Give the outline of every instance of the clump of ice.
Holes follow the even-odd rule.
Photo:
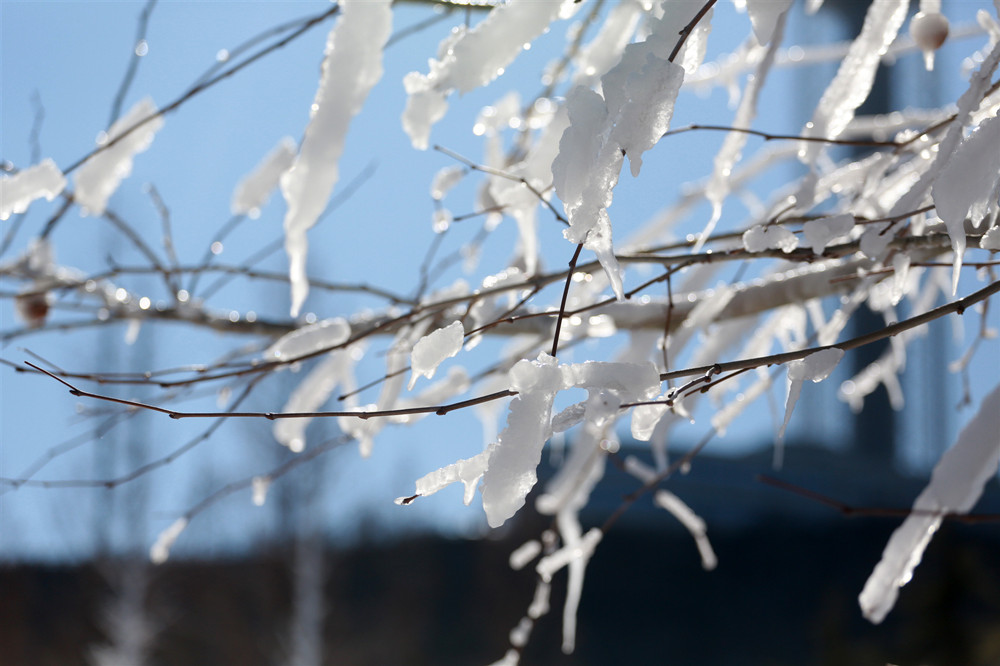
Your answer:
[[[432,379],[438,366],[446,359],[454,356],[460,351],[464,338],[464,329],[461,321],[456,321],[449,325],[434,331],[421,338],[413,347],[411,358],[411,377],[407,389],[411,391],[420,375]]]
[[[463,501],[467,506],[472,500],[478,483],[486,470],[488,457],[487,451],[467,459],[463,459],[427,474],[416,481],[416,496],[428,496],[455,482],[461,481],[465,487]]]
[[[874,260],[881,260],[886,250],[895,236],[889,231],[890,223],[886,223],[883,225],[874,225],[867,228],[861,236],[859,242],[859,248],[864,255]]]
[[[822,255],[825,249],[833,241],[850,233],[855,223],[853,215],[847,214],[843,214],[807,221],[803,227],[803,235],[815,254]]]
[[[463,94],[485,85],[502,74],[505,68],[556,19],[567,17],[578,6],[571,0],[540,2],[533,0],[511,0],[507,3],[496,5],[486,18],[472,29],[457,28],[439,44],[438,57],[430,61],[428,74],[412,72],[403,79],[408,98],[402,118],[402,124],[414,147],[423,150],[427,148],[431,126],[443,117],[447,110],[447,97],[454,89]]]
[[[553,400],[562,383],[562,375],[555,358],[541,353],[536,361],[521,360],[509,372],[511,389],[519,393],[510,403],[506,428],[499,435],[499,441],[488,448],[488,467],[484,474],[482,489],[483,506],[490,527],[499,527],[523,506],[525,498],[537,481],[536,469],[540,461],[542,447],[551,434],[550,420]]]
[[[944,513],[967,513],[977,502],[987,481],[995,476],[1000,462],[1000,384],[983,401],[978,412],[962,431],[954,445],[942,455],[932,474],[930,482],[914,502],[913,511],[889,539],[880,561],[876,566],[859,596],[859,602],[864,615],[870,621],[879,624],[893,607],[900,587],[909,582],[916,566],[920,563],[925,548],[940,525]]]
[[[102,133],[97,147],[108,144],[136,125],[143,124],[112,145],[89,158],[77,171],[74,178],[75,189],[74,198],[87,214],[100,215],[104,213],[108,201],[123,180],[131,174],[134,156],[151,146],[155,134],[163,125],[163,118],[157,114],[157,109],[151,99],[144,98],[112,125],[106,134]]]
[[[607,213],[625,156],[629,159],[632,175],[637,176],[641,167],[643,153],[651,148],[668,129],[677,95],[684,77],[684,68],[668,59],[677,39],[676,23],[683,11],[673,11],[651,21],[651,32],[645,41],[627,45],[619,63],[601,78],[603,96],[583,86],[577,86],[568,94],[566,103],[570,121],[559,143],[559,152],[552,164],[553,183],[567,213],[570,225],[563,233],[570,242],[584,245],[596,254],[610,281],[613,291],[620,300],[624,297],[621,272],[613,252],[611,223]]]
[[[1000,251],[1000,225],[991,228],[983,235],[980,241],[980,248],[993,251]]]
[[[291,166],[295,158],[296,148],[295,141],[290,137],[285,137],[279,143],[256,167],[253,171],[241,180],[236,187],[233,194],[231,204],[231,212],[235,215],[252,214],[266,204],[273,192],[278,186],[280,178]]]
[[[768,226],[756,225],[743,234],[742,239],[744,248],[749,252],[755,253],[770,249],[779,249],[783,252],[788,253],[798,248],[798,240],[797,236],[784,227],[775,225]]]
[[[38,164],[24,169],[12,176],[4,175],[0,178],[0,220],[6,220],[13,214],[23,213],[32,201],[42,198],[51,201],[63,191],[66,185],[66,178],[51,159],[46,159]]]
[[[341,344],[348,340],[351,332],[350,325],[344,318],[337,317],[324,320],[295,330],[281,337],[266,350],[263,359],[273,361],[289,361],[322,350],[331,348]]]

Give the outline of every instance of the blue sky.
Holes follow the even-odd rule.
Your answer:
[[[232,188],[283,136],[301,137],[316,88],[328,23],[169,114],[149,151],[137,157],[134,170],[110,204],[161,252],[162,227],[145,184],[152,183],[168,208],[181,257],[195,262],[227,219]],[[33,162],[30,135],[40,101],[44,114],[38,138],[42,154],[64,167],[86,154],[107,122],[112,101],[131,54],[141,2],[6,2],[0,7],[2,158],[22,167]],[[359,280],[408,293],[432,238],[429,185],[435,171],[454,162],[440,153],[412,151],[398,120],[406,99],[400,80],[408,71],[425,69],[452,20],[405,39],[387,51],[383,79],[352,126],[341,168],[341,188],[371,167],[374,173],[343,206],[310,233],[310,274],[330,280]],[[107,511],[115,512],[115,542],[147,541],[193,503],[227,482],[267,470],[284,454],[270,438],[268,423],[228,423],[209,441],[139,484],[114,491],[130,501],[111,499],[106,491],[24,489],[0,496],[0,553],[60,558],[78,556],[92,548]],[[387,430],[377,442],[373,460],[360,461],[353,445],[323,458],[312,474],[291,478],[286,485],[323,488],[315,510],[335,533],[353,533],[370,514],[397,529],[432,524],[460,532],[483,528],[478,499],[465,508],[457,487],[400,511],[390,500],[412,491],[412,480],[440,466],[477,453],[482,445],[481,426],[469,410],[410,429]],[[322,2],[162,2],[153,11],[144,55],[124,108],[149,95],[160,107],[175,98],[216,61],[217,54],[274,25],[324,10]],[[124,345],[124,325],[67,334],[49,333],[9,342],[0,355],[17,363],[28,358],[22,347],[71,369],[151,368],[211,362],[230,347],[220,336],[170,325],[144,328],[133,346]],[[15,476],[54,445],[88,433],[100,419],[83,417],[101,406],[75,399],[50,380],[18,375],[0,368],[3,397],[0,476]],[[623,177],[612,212],[620,239],[675,198],[687,180],[707,174],[722,135],[690,134],[648,153],[640,180]],[[38,478],[96,478],[123,472],[196,436],[208,425],[147,415],[55,459]],[[489,88],[452,99],[448,117],[434,128],[431,140],[477,160],[483,146],[470,130],[479,110],[514,89],[531,96],[540,90],[536,73],[553,57],[568,24],[560,23]],[[253,509],[247,492],[235,494],[196,520],[177,548],[224,549],[265,538],[275,530],[271,509]],[[109,254],[119,264],[139,263],[139,256],[102,221],[70,212],[52,238],[59,262],[98,271]],[[778,132],[797,132],[833,70],[828,67],[778,73],[762,100],[757,128]],[[288,311],[285,284],[238,281],[211,297],[209,305],[279,317]],[[247,220],[225,245],[220,261],[237,264],[280,236],[284,205],[276,195],[257,220]],[[723,90],[705,97],[683,92],[673,124],[726,123],[732,116]],[[842,433],[843,407],[827,408],[807,390],[793,429],[821,425],[831,443]],[[747,32],[748,20],[723,2],[715,19],[709,54],[730,50]],[[496,232],[469,283],[504,268],[515,242],[515,227],[508,219]],[[321,318],[348,314],[380,303],[352,294],[325,295],[314,290],[305,308]],[[758,415],[718,445],[717,452],[744,452],[769,441],[771,421]],[[572,252],[555,222],[542,216],[541,237],[548,267],[564,264]],[[941,444],[920,438],[919,411],[905,416],[909,456],[920,466],[931,460]],[[905,57],[903,91],[915,91],[914,104],[926,104],[931,81],[916,55]],[[296,376],[286,373],[250,401],[255,409],[279,409]],[[43,226],[54,205],[32,207],[6,260]],[[433,15],[427,8],[404,3],[395,10],[395,31]],[[455,225],[443,242],[442,253],[454,251],[480,228],[474,221]],[[794,20],[811,40],[832,41],[831,27]],[[472,183],[455,190],[453,213],[471,211]],[[378,346],[359,372],[359,382],[378,377]],[[943,99],[955,99],[965,83],[956,75],[943,79]],[[129,504],[149,509],[131,534],[124,519]],[[2,301],[0,329],[15,327],[9,300]],[[285,271],[284,252],[277,252],[260,267]],[[721,226],[736,228],[746,213],[736,205]],[[961,55],[944,55],[941,71],[957,73]],[[919,396],[911,404],[918,409],[941,400],[940,392]],[[953,3],[949,10],[970,19],[975,3]],[[707,209],[703,207],[681,234],[699,230]],[[456,267],[436,284],[444,287],[462,274]],[[759,183],[762,192],[782,182],[780,174]],[[995,344],[979,360],[998,365]],[[147,280],[148,293],[168,297],[154,280]],[[969,410],[943,427],[951,436]],[[956,381],[950,381],[946,399],[957,403]],[[578,353],[605,355],[610,348],[594,346]],[[948,361],[960,355],[961,346],[944,353]],[[499,350],[484,344],[480,358]],[[816,392],[829,397],[833,384]],[[966,339],[977,324],[967,321]]]

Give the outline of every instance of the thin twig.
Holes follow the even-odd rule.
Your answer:
[[[939,511],[925,510],[916,508],[904,509],[869,507],[856,507],[809,489],[763,474],[759,474],[754,478],[759,482],[783,490],[787,491],[827,506],[839,512],[846,517],[890,517],[894,518],[914,516],[934,517],[969,524],[975,524],[991,522],[1000,522],[1000,514],[971,514],[948,511]]]
[[[257,52],[238,64],[208,80],[198,83],[179,97],[156,112],[136,123],[105,143],[91,151],[62,170],[63,174],[69,174],[95,155],[110,148],[153,120],[168,114],[199,94],[230,77],[265,56],[285,46],[303,34],[316,25],[340,12],[340,6],[335,4],[328,10],[305,21],[301,27],[283,39]]]
[[[132,53],[124,76],[114,97],[107,126],[109,128],[118,120],[125,97],[134,79],[140,62],[145,54],[140,54],[137,49],[145,42],[149,20],[157,0],[148,0],[138,18],[135,38],[132,44]]]
[[[569,266],[558,313],[556,317],[555,329],[553,339],[551,356],[556,358],[558,349],[559,339],[569,291],[576,265],[582,250],[583,244],[578,244],[570,261]]]

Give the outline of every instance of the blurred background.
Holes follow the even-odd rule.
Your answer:
[[[52,481],[56,487],[0,488],[0,662],[10,664],[296,664],[487,663],[500,658],[532,598],[536,575],[507,566],[510,551],[548,526],[529,506],[510,526],[488,532],[477,499],[466,508],[456,487],[402,509],[393,504],[426,472],[478,452],[489,432],[471,410],[380,434],[372,458],[362,461],[354,445],[338,447],[276,481],[262,507],[253,505],[250,490],[232,493],[192,520],[164,565],[153,567],[146,556],[155,536],[191,507],[237,480],[272,470],[294,456],[274,441],[269,423],[227,422],[202,442],[208,423],[127,413],[73,397],[53,381],[0,367],[0,478]],[[549,615],[537,621],[522,663],[854,664],[859,663],[1000,664],[1000,531],[995,523],[943,526],[891,616],[879,627],[862,621],[855,599],[899,518],[854,517],[756,479],[765,473],[860,508],[910,507],[936,462],[1000,373],[997,343],[982,344],[974,362],[997,373],[949,373],[978,334],[978,321],[937,321],[910,349],[903,411],[893,411],[882,388],[856,416],[835,395],[852,368],[805,390],[793,419],[783,468],[773,470],[774,407],[752,410],[669,487],[705,519],[721,565],[704,572],[689,534],[647,497],[635,503],[603,541],[587,570],[575,655],[559,652],[563,580],[557,577]],[[22,168],[49,156],[62,167],[86,155],[109,120],[129,65],[138,63],[122,109],[147,96],[163,107],[253,35],[329,8],[321,2],[5,2],[0,6],[2,159]],[[385,75],[351,126],[334,213],[310,232],[310,275],[330,281],[360,281],[408,294],[433,244],[439,258],[458,252],[482,228],[482,220],[457,223],[435,239],[430,181],[436,171],[455,162],[437,151],[413,152],[398,120],[406,100],[401,77],[425,66],[450,28],[467,17],[419,3],[397,3]],[[307,122],[330,20],[168,115],[164,126],[111,202],[156,248],[161,244],[163,207],[169,210],[178,253],[194,262],[206,252],[230,218],[232,188],[286,135],[298,140]],[[173,324],[56,329],[22,337],[9,298],[0,300],[1,357],[17,365],[36,356],[83,371],[138,371],[214,361],[231,349],[231,339]],[[986,40],[973,19],[986,2],[943,2],[955,34],[928,74],[918,51],[902,54],[883,71],[863,114],[905,107],[934,108],[958,98],[975,63],[964,60]],[[625,238],[684,193],[685,182],[708,173],[723,136],[689,132],[648,153],[641,180],[622,178],[613,210],[616,238]],[[560,22],[489,87],[452,100],[448,117],[434,128],[432,142],[482,160],[482,139],[471,132],[478,113],[514,90],[527,99],[541,89],[537,73],[558,54],[570,22]],[[796,67],[792,58],[768,80],[756,129],[789,134],[801,129],[839,63],[836,59]],[[136,250],[105,220],[71,211],[52,237],[58,263],[90,270],[137,263]],[[284,202],[278,195],[215,249],[218,262],[237,267],[264,253],[259,270],[287,271],[280,243]],[[867,2],[829,2],[812,17],[796,2],[785,39],[788,44],[836,44],[857,34]],[[245,280],[214,284],[205,303],[246,316],[286,315],[289,290],[281,281]],[[492,234],[479,263],[456,261],[436,276],[436,289],[464,276],[471,284],[505,267],[517,234],[507,219]],[[682,92],[672,126],[732,122],[728,91],[720,87]],[[602,524],[636,488],[635,480],[611,467],[583,517],[584,527]],[[21,253],[59,205],[40,203],[4,224],[4,262]],[[725,3],[716,10],[706,63],[736,48],[748,33],[748,19]],[[305,315],[321,319],[381,305],[371,295],[313,290]],[[283,373],[253,395],[247,409],[278,410],[302,374]],[[148,474],[109,489],[91,481],[119,478],[193,441],[191,451]],[[556,225],[540,229],[546,266],[563,265],[571,254]],[[762,200],[797,173],[789,170],[762,175],[751,188]],[[752,201],[728,205],[719,230],[738,229],[754,210]],[[381,376],[381,348],[359,365],[359,382]],[[976,512],[1000,514],[1000,493],[994,478]],[[700,231],[709,209],[703,204],[675,232],[677,237]],[[335,424],[316,422],[309,429],[311,443],[337,437]],[[670,449],[681,453],[701,435],[678,433]],[[471,203],[476,184],[465,179],[453,196]],[[150,295],[163,288],[154,276],[135,282]],[[623,451],[649,460],[648,451],[623,438]],[[579,358],[600,357],[605,347],[582,345]],[[144,392],[107,387],[108,393],[143,400]],[[855,372],[878,355],[852,357]],[[486,343],[481,358],[499,353],[501,343]]]

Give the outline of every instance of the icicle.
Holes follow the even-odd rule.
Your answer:
[[[286,251],[289,258],[289,273],[291,285],[291,316],[297,316],[308,292],[308,282],[306,274],[307,232],[315,223],[324,209],[339,178],[339,163],[351,119],[359,112],[372,88],[382,76],[382,49],[390,34],[392,13],[390,0],[344,0],[341,4],[340,20],[329,34],[318,88],[312,107],[312,115],[294,164],[281,178],[281,188],[288,207],[284,222]]]
[[[279,143],[255,168],[254,170],[240,181],[234,190],[231,203],[231,212],[235,215],[255,215],[269,200],[281,177],[291,166],[295,158],[296,146],[295,141],[289,137],[285,137]]]
[[[75,188],[74,199],[88,215],[102,215],[111,196],[123,180],[131,174],[134,155],[148,149],[156,132],[163,126],[163,116],[156,116],[108,148],[97,153],[86,161],[75,174],[74,180]],[[156,107],[148,97],[138,103],[126,114],[113,124],[107,134],[101,132],[97,146],[105,145],[123,134],[127,130],[157,113]]]
[[[51,159],[46,159],[38,164],[24,169],[12,176],[4,175],[0,178],[0,220],[7,220],[13,214],[23,213],[34,200],[41,198],[51,201],[63,191],[66,185],[66,178]]]
[[[962,431],[954,445],[942,455],[932,474],[930,482],[914,502],[913,511],[889,539],[880,561],[876,566],[859,596],[859,603],[865,617],[874,624],[880,623],[895,604],[899,588],[909,582],[916,566],[920,563],[924,550],[941,523],[944,513],[967,513],[977,502],[987,481],[995,476],[1000,462],[1000,384],[983,401],[978,412]]]
[[[754,34],[759,44],[768,44],[776,31],[780,31],[777,24],[785,15],[793,0],[747,0],[747,7]]]
[[[788,366],[788,378],[789,386],[784,419],[777,436],[779,442],[783,441],[786,428],[790,420],[792,412],[800,394],[803,383],[807,381],[818,383],[830,375],[843,356],[843,350],[835,348],[828,348],[811,354],[803,359],[790,362]]]
[[[952,244],[954,259],[952,295],[956,294],[966,243],[965,219],[970,218],[974,226],[980,226],[992,197],[995,202],[1000,175],[1000,118],[995,117],[985,121],[964,140],[941,170],[933,185],[932,194],[937,213],[945,224]]]

